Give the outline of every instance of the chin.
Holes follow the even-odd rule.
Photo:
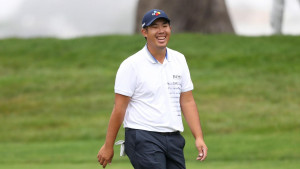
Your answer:
[[[167,42],[161,43],[160,44],[158,41],[157,46],[164,47],[166,47],[168,43]]]
[[[166,48],[167,46],[167,44],[160,44],[156,46],[159,48]]]

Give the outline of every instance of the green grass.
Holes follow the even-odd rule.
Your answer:
[[[115,75],[120,63],[145,45],[144,39],[139,35],[131,36],[109,36],[89,37],[65,40],[39,38],[35,39],[0,39],[0,168],[21,168],[25,169],[44,168],[61,168],[65,169],[90,168],[99,168],[96,157],[98,151],[104,140],[108,121],[113,105],[114,99],[113,88]],[[187,126],[184,134],[186,141],[185,154],[188,168],[259,168],[298,168],[300,156],[300,112],[300,77],[300,61],[299,36],[246,37],[226,35],[177,34],[172,36],[169,47],[184,53],[187,59],[195,88],[193,92],[199,109],[202,125],[209,151],[209,155],[206,161],[201,163],[195,161],[196,153],[193,139]],[[132,168],[127,158],[118,157],[118,148],[116,148],[113,163],[109,168],[116,169]],[[122,139],[124,135],[123,128],[118,135],[118,139]]]

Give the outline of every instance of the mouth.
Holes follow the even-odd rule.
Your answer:
[[[166,38],[166,36],[160,36],[156,38],[158,41],[158,42],[163,43],[165,42]]]

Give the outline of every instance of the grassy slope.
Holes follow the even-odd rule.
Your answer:
[[[133,36],[107,36],[83,38],[68,40],[44,39],[9,39],[0,41],[0,163],[5,168],[42,168],[75,168],[95,168],[95,157],[99,147],[103,141],[108,120],[113,104],[113,87],[115,74],[121,61],[141,48],[145,42],[139,35]],[[299,166],[300,150],[298,144],[300,140],[299,132],[300,118],[299,110],[300,78],[299,37],[282,36],[264,37],[242,37],[226,35],[177,34],[173,36],[169,46],[185,54],[188,62],[195,87],[194,93],[198,106],[209,150],[209,157],[202,168],[241,168],[265,168],[281,168],[285,166],[292,168]],[[186,126],[185,136],[187,143],[185,150],[188,168],[195,168],[197,164],[193,162],[196,153],[194,147],[192,137]],[[111,168],[129,164],[127,159],[118,157],[116,152],[115,163]],[[123,138],[122,130],[117,138]]]

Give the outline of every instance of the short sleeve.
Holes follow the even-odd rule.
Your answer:
[[[183,68],[182,83],[181,93],[182,92],[186,92],[192,90],[193,90],[194,87],[191,79],[190,72],[185,58],[183,55],[183,65],[182,63]]]
[[[114,90],[115,88],[115,93],[123,95],[130,97],[133,95],[136,85],[136,74],[133,68],[132,64],[130,64],[129,60],[125,60],[120,66],[117,73],[115,81],[115,85]]]

